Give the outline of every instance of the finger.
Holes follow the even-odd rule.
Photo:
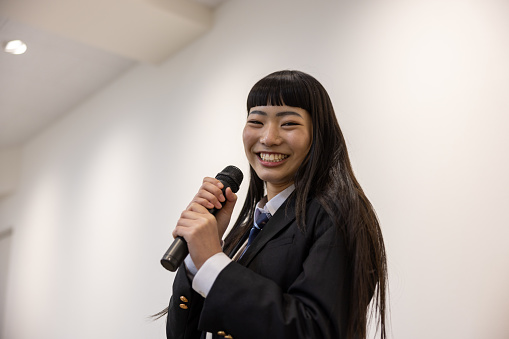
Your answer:
[[[201,219],[195,215],[188,215],[181,217],[177,222],[177,226],[190,227],[192,227],[196,225],[197,221],[198,221]]]
[[[183,214],[186,212],[193,212],[201,215],[202,218],[203,216],[204,215],[210,215],[210,214],[207,208],[203,206],[203,205],[196,202],[191,202],[187,209],[181,213]]]
[[[189,209],[192,203],[197,203],[203,206],[208,209],[211,209],[215,207],[215,206],[213,203],[206,199],[199,197],[195,197],[191,203],[187,206],[187,209]]]
[[[213,204],[213,207],[220,208],[221,208],[221,203],[225,201],[226,201],[226,199],[223,194],[221,190],[217,187],[212,185],[213,184],[207,183],[208,187],[202,187],[198,192],[194,198],[193,201],[198,202],[203,202],[203,200],[205,200]]]
[[[211,207],[221,208],[221,203],[227,200],[226,199],[220,187],[224,185],[216,179],[210,178],[205,178],[203,183],[198,192],[195,196],[193,201],[201,203],[208,208],[213,208]],[[206,200],[214,205],[212,207],[207,203],[203,204]]]
[[[175,238],[179,236],[185,239],[186,241],[187,242],[190,237],[190,236],[194,231],[193,227],[188,227],[180,225],[177,225],[174,229],[172,233],[172,236]]]
[[[202,183],[201,189],[208,191],[218,197],[223,193],[224,184],[216,178],[213,178],[205,177]]]
[[[176,226],[172,233],[174,237],[179,236],[184,237],[188,242],[189,236],[193,236],[198,233],[205,234],[212,232],[212,234],[217,234],[217,225],[216,220],[213,215],[208,212],[204,214],[191,211],[184,211],[181,217],[178,221]],[[198,206],[199,208],[203,208],[202,206]]]
[[[204,181],[200,190],[201,192],[206,191],[211,193],[217,197],[220,201],[225,201],[224,197],[225,196],[221,197],[223,194],[223,190],[224,186],[223,183],[216,179],[214,179],[210,178],[214,181]]]
[[[180,226],[176,226],[172,232],[173,239],[174,238],[178,238],[176,237],[181,236],[180,233],[181,235],[181,231],[179,227]]]
[[[211,219],[211,216],[213,219],[213,215],[211,215],[207,209],[201,205],[200,204],[192,203],[189,208],[189,209],[184,210],[181,214],[179,220],[177,224],[182,220],[191,220],[193,221],[202,219],[207,220]]]
[[[178,236],[182,236],[185,238],[189,233],[194,231],[198,228],[205,226],[208,222],[207,218],[203,214],[190,211],[184,211],[178,221],[176,226],[172,233],[174,237]]]
[[[215,178],[207,177],[206,176],[203,180],[204,184],[206,182],[211,183],[216,186],[220,189],[222,189],[224,187],[223,183],[219,180]]]

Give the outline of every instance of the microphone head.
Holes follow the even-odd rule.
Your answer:
[[[225,186],[229,186],[234,193],[238,191],[241,183],[243,179],[243,174],[241,170],[235,166],[230,165],[223,169],[221,172],[217,174],[215,178],[221,181]]]

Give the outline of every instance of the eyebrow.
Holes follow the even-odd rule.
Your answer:
[[[280,112],[276,113],[276,117],[289,116],[297,116],[302,118],[302,114],[301,116],[299,113],[292,111],[282,111],[284,112]],[[249,113],[249,115],[254,114],[266,116],[268,115],[266,112],[257,110]]]

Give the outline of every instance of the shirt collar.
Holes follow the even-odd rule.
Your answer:
[[[295,188],[294,184],[293,184],[282,191],[270,200],[268,202],[266,196],[259,201],[256,208],[255,213],[255,218],[260,213],[269,213],[273,216],[279,208],[293,192]]]

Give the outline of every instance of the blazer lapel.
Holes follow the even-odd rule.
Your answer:
[[[252,243],[243,256],[237,261],[246,267],[262,249],[268,241],[272,239],[283,230],[289,226],[295,218],[295,206],[293,196],[290,196],[269,220],[262,230]]]
[[[244,230],[244,233],[241,239],[229,254],[230,259],[233,259],[237,253],[241,248],[248,238],[250,232],[251,227],[250,226],[248,230]],[[247,228],[249,227],[245,226],[243,227]]]

